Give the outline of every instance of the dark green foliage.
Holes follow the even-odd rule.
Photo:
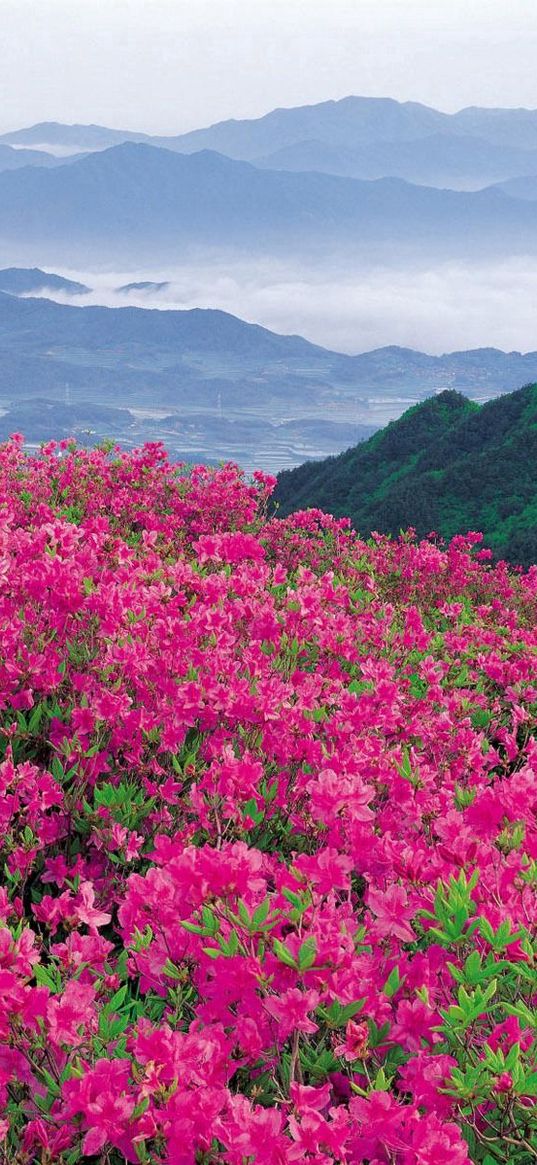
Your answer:
[[[281,516],[313,505],[339,516],[350,515],[354,526],[366,537],[372,530],[397,535],[400,530],[414,527],[421,538],[434,530],[445,538],[472,530],[481,530],[495,555],[525,566],[537,561],[537,385],[530,385],[478,407],[457,392],[446,391],[412,408],[365,443],[326,461],[307,464],[280,474],[275,496]]]

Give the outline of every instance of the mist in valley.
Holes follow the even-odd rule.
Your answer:
[[[532,351],[537,348],[534,305],[537,293],[537,272],[533,257],[520,257],[480,264],[456,262],[435,266],[406,265],[347,267],[285,263],[270,259],[249,262],[231,255],[221,258],[204,254],[194,263],[170,267],[113,270],[68,268],[59,264],[53,270],[92,288],[88,294],[74,296],[46,288],[40,294],[61,303],[118,307],[129,306],[164,310],[219,309],[283,334],[300,334],[313,343],[343,353],[354,354],[389,345],[399,345],[434,354],[491,346],[505,350]],[[119,290],[135,283],[162,285]]]

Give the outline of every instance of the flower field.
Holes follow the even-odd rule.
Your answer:
[[[537,566],[524,575],[490,563],[477,535],[457,538],[447,547],[408,538],[360,540],[344,523],[312,510],[281,521],[265,515],[273,481],[258,473],[248,483],[234,467],[180,471],[156,444],[131,454],[50,446],[30,459],[16,438],[0,449],[0,847],[0,1161],[7,1165],[141,1162],[171,1165],[282,1165],[294,1162],[382,1165],[528,1164],[537,1158]]]

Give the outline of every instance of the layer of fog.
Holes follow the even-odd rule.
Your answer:
[[[85,147],[81,146],[79,147],[71,145],[65,146],[56,143],[38,142],[9,142],[11,149],[18,150],[26,150],[30,149],[37,152],[42,152],[53,155],[59,158],[67,157],[84,152]]]
[[[287,267],[281,263],[205,262],[168,270],[99,272],[57,269],[59,273],[92,287],[91,293],[74,297],[59,293],[47,293],[59,302],[168,309],[217,308],[278,332],[300,334],[315,343],[341,352],[356,353],[387,345],[401,345],[433,353],[481,347],[526,351],[537,349],[535,314],[537,271],[529,258],[479,265],[453,263],[428,269],[379,268],[349,272],[313,267]],[[145,280],[169,283],[160,290],[118,292],[120,285]]]

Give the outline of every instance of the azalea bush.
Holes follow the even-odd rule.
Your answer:
[[[267,519],[272,479],[257,473],[249,483],[234,466],[188,470],[170,464],[158,444],[127,455],[112,447],[86,452],[63,442],[29,458],[16,438],[0,449],[0,1038],[0,1160],[11,1165],[142,1162],[160,1165],[283,1165],[290,1162],[384,1165],[527,1164],[537,1159],[537,566],[524,574],[490,562],[475,533],[450,542],[358,538],[345,524],[316,511]]]

